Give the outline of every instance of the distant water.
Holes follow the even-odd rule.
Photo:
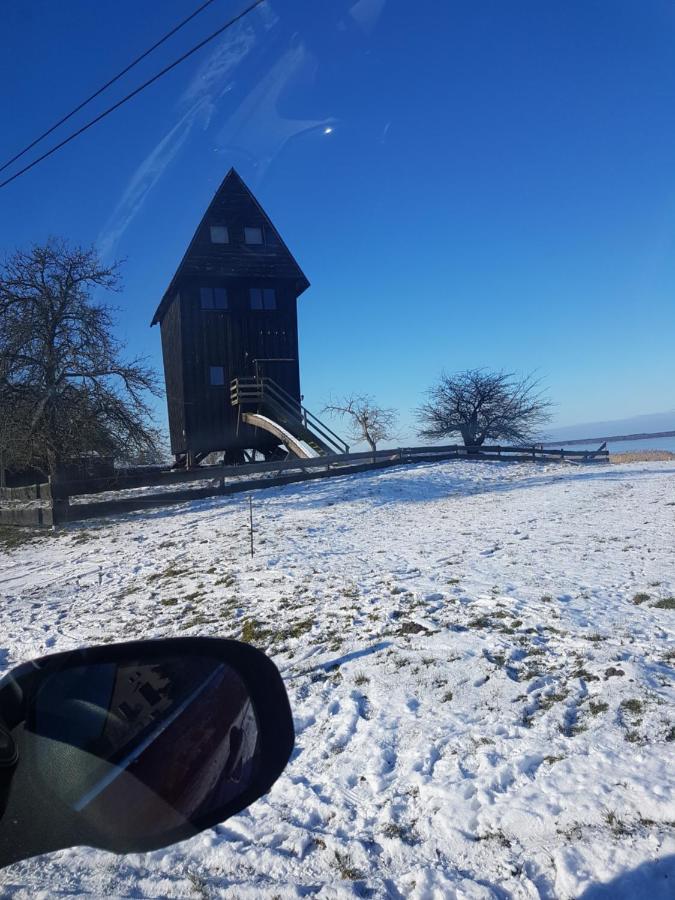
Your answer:
[[[669,437],[667,438],[659,438],[629,441],[608,442],[608,447],[611,452],[615,452],[634,451],[650,449],[659,450],[665,450],[675,452],[675,437]],[[582,445],[573,447],[573,449],[582,449]],[[584,450],[588,446],[593,445],[583,445]]]

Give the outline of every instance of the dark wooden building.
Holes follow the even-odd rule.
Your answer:
[[[301,406],[296,299],[309,287],[309,282],[259,203],[234,169],[230,170],[218,189],[194,235],[181,262],[156,311],[151,324],[160,324],[172,453],[179,462],[194,465],[210,452],[223,451],[226,461],[243,461],[246,451],[256,450],[271,458],[289,451],[299,455],[345,451],[345,445]]]

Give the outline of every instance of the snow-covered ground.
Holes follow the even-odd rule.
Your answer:
[[[462,461],[389,470],[255,493],[256,554],[248,556],[248,497],[221,498],[72,527],[0,555],[2,670],[35,655],[94,642],[179,634],[246,635],[271,653],[285,677],[297,726],[297,747],[286,771],[270,793],[248,811],[186,843],[153,854],[119,857],[82,847],[15,865],[0,873],[2,897],[210,897],[569,898],[672,897],[675,892],[675,735],[673,672],[675,652],[675,526],[675,463],[578,468]]]

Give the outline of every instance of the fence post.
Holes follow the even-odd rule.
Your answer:
[[[61,485],[59,485],[59,480],[57,475],[49,475],[49,490],[51,498],[52,520],[54,525],[60,524],[66,522],[70,519],[70,510],[69,495],[65,493]]]

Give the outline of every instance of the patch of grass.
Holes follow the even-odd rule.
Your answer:
[[[228,574],[217,579],[213,582],[214,586],[222,586],[229,587],[233,586],[236,582],[236,577],[230,574]],[[206,572],[211,573],[211,569]]]
[[[552,602],[553,598],[551,594],[545,594],[540,598],[542,602]]]
[[[638,592],[633,595],[632,602],[635,605],[639,605],[646,602],[650,599],[650,595],[644,592]]]
[[[178,602],[177,598],[164,598],[160,600],[161,605],[165,606],[167,607],[176,605]]]
[[[349,855],[341,853],[335,849],[334,853],[336,864],[340,877],[344,880],[360,880],[365,877],[364,873],[354,865]]]
[[[662,609],[667,609],[671,610],[675,609],[675,597],[666,597],[668,598],[663,598],[654,604],[653,608]]]
[[[512,843],[508,837],[500,830],[495,830],[497,831],[487,833],[482,835],[474,837],[476,841],[495,841],[502,847],[507,849],[512,847]]]
[[[605,680],[611,677],[617,677],[624,676],[625,674],[624,670],[613,666],[609,666],[605,671]]]
[[[605,815],[605,820],[614,833],[621,835],[629,833],[629,828],[622,820],[618,819],[614,812],[608,811]]]
[[[581,667],[576,670],[572,673],[572,677],[581,678],[587,681],[600,681],[599,677],[595,675],[588,672],[585,668]]]
[[[666,734],[665,739],[666,742],[674,742],[675,740],[675,725],[673,725],[672,727],[671,725],[669,732]]]
[[[589,703],[589,710],[592,715],[595,716],[607,711],[609,708],[609,704],[604,701],[596,701],[591,700]]]
[[[542,710],[546,710],[551,708],[556,703],[564,701],[569,694],[566,692],[560,692],[556,693],[553,693],[543,696],[539,700],[539,708]]]
[[[561,760],[565,757],[557,755],[548,755],[544,757],[544,762],[548,763],[548,764],[552,765]]]
[[[266,646],[275,643],[279,643],[292,638],[297,638],[310,631],[315,623],[310,618],[290,623],[286,627],[275,630],[254,619],[247,619],[243,622],[241,640],[247,643],[258,644]]]
[[[597,632],[592,634],[583,636],[587,641],[595,643],[599,643],[603,640],[603,636]]]
[[[432,634],[429,630],[420,624],[415,622],[403,622],[395,633],[400,636],[423,633],[426,634]]]
[[[675,454],[670,451],[651,449],[652,450],[611,452],[609,456],[610,463],[614,464],[627,463],[646,461],[664,461],[675,460]]]
[[[256,644],[261,643],[265,643],[270,633],[261,623],[254,619],[247,619],[243,621],[242,629],[241,640],[246,643]]]
[[[193,871],[187,871],[187,877],[191,884],[196,896],[203,900],[207,900],[210,896],[208,889],[207,882],[204,877]]]
[[[291,623],[285,628],[283,628],[276,632],[270,631],[267,633],[273,642],[282,641],[292,638],[297,638],[308,632],[312,629],[314,622],[312,618],[308,618]]]
[[[642,714],[645,706],[644,702],[636,698],[632,698],[621,701],[620,706],[623,716],[623,725],[627,729],[624,737],[626,741],[633,743],[641,743],[643,739],[640,733],[636,730],[642,721]]]
[[[369,683],[369,677],[363,672],[357,672],[354,681],[357,686],[365,685],[363,684]]]
[[[392,822],[386,824],[381,831],[383,835],[391,839],[397,839],[411,847],[419,843],[419,837],[412,826],[408,825],[402,825]]]
[[[90,541],[96,537],[91,532],[83,531],[78,531],[74,536],[72,542],[73,545],[78,545],[83,544]]]
[[[443,695],[441,699],[442,699],[442,702],[449,702],[453,700],[453,693],[451,690],[447,690]]]
[[[567,737],[573,737],[579,735],[587,730],[587,726],[582,723],[576,722],[571,725],[560,724],[559,729],[560,733]]]
[[[147,577],[146,582],[150,583],[161,579],[178,577],[187,573],[188,569],[181,569],[171,566],[161,572],[157,572],[152,574]]]
[[[199,613],[180,625],[181,630],[186,630],[190,628],[208,624],[214,622],[214,619],[206,616],[204,614]]]
[[[491,627],[492,623],[491,619],[487,616],[481,616],[473,619],[467,622],[468,627],[475,628],[486,628]]]

